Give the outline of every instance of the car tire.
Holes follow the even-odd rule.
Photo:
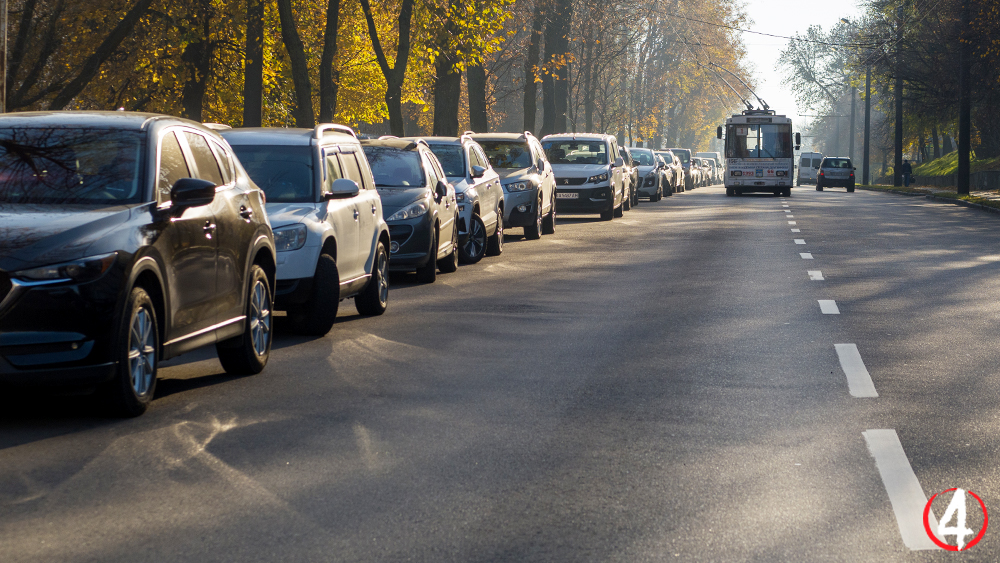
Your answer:
[[[355,305],[359,315],[374,316],[382,315],[387,309],[389,292],[388,267],[388,254],[382,242],[378,242],[376,248],[371,275],[369,282],[364,291],[355,297]]]
[[[802,184],[800,179],[797,179],[796,182],[796,186],[801,186]]]
[[[422,283],[434,283],[437,276],[437,256],[438,246],[436,229],[431,231],[431,237],[429,253],[430,255],[426,264],[416,271],[418,281]]]
[[[854,192],[855,190],[855,186],[850,186],[847,188],[847,192]]]
[[[632,197],[631,192],[623,196],[622,207],[622,212],[631,210],[632,204]]]
[[[624,195],[623,193],[623,199],[622,201],[617,208],[614,208],[613,211],[614,216],[619,218],[624,216]]]
[[[555,233],[557,218],[555,203],[553,202],[551,206],[549,214],[544,218],[542,227],[543,229],[543,234],[553,234]]]
[[[726,188],[726,196],[730,196],[730,197],[734,195],[734,189],[732,188]]]
[[[608,221],[612,221],[615,216],[615,210],[613,209],[600,212],[600,216],[601,220]]]
[[[116,341],[117,365],[114,377],[104,388],[102,394],[111,413],[123,417],[137,417],[146,411],[154,396],[157,379],[157,363],[160,346],[158,325],[155,308],[147,292],[143,288],[135,287],[129,295],[121,317]]]
[[[340,299],[339,272],[334,258],[327,254],[321,254],[317,262],[309,299],[303,304],[289,311],[289,315],[293,331],[299,334],[313,336],[323,336],[331,330],[334,324],[338,313]]]
[[[533,240],[538,240],[542,235],[542,227],[541,200],[540,198],[536,203],[536,215],[535,222],[531,225],[524,227],[524,233],[526,239]]]
[[[783,189],[782,195],[785,197],[790,197],[791,195],[791,189],[790,187]]]
[[[250,375],[260,373],[266,366],[273,338],[272,293],[267,275],[259,265],[254,264],[250,271],[245,312],[246,317],[243,334],[217,343],[216,348],[220,362],[227,373],[234,375]]]
[[[817,184],[816,191],[823,191],[823,187]]]
[[[489,237],[487,245],[486,254],[489,256],[497,256],[503,253],[504,238],[503,215],[503,209],[497,209],[497,223],[495,231],[493,235]],[[554,213],[554,206],[553,208],[553,215]]]
[[[465,244],[461,246],[459,257],[463,264],[474,264],[478,262],[485,256],[487,248],[488,242],[485,225],[478,214],[473,214],[470,221],[468,239]]]
[[[459,258],[459,251],[457,241],[457,229],[453,229],[452,252],[443,259],[438,262],[438,267],[442,273],[453,273],[458,270]]]

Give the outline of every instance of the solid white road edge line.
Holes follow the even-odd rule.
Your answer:
[[[909,463],[895,429],[870,429],[862,433],[879,472],[888,495],[904,545],[911,550],[926,550],[939,549],[925,532],[923,524],[923,511],[927,498]],[[936,518],[932,512],[929,517],[932,531],[937,529]]]
[[[840,313],[839,309],[836,304],[835,300],[818,300],[819,305],[822,313],[825,314],[839,315]]]
[[[809,276],[810,280],[817,281],[824,281],[825,277],[824,279],[822,272],[817,270],[818,271],[806,271]]]
[[[795,244],[803,245],[807,244],[806,243],[804,239],[794,239]]]
[[[800,257],[803,259],[813,259],[813,256],[810,254],[812,253],[800,253]]]
[[[859,398],[871,398],[879,397],[869,373],[855,344],[850,343],[834,344],[843,371],[847,379],[850,395]]]

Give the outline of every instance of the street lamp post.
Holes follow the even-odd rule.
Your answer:
[[[870,128],[871,106],[871,67],[869,63],[866,69],[866,91],[865,106],[864,129],[865,127],[863,166],[862,176],[864,185],[871,184],[870,169]]]
[[[8,0],[0,0],[0,113],[6,113],[7,69],[7,44],[8,10]]]

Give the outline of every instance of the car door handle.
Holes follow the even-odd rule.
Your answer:
[[[373,215],[377,213],[377,207],[374,205],[372,205],[371,210],[373,214]]]
[[[207,238],[211,238],[214,233],[216,229],[216,225],[210,221],[206,221],[205,225],[203,226],[203,230]]]
[[[249,221],[253,214],[253,210],[245,206],[241,206],[239,214],[243,219]]]
[[[359,218],[359,213],[357,209],[355,209],[353,213],[354,219],[356,222]]]

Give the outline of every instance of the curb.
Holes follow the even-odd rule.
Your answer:
[[[922,196],[929,200],[942,203],[947,203],[977,209],[996,214],[1000,214],[1000,208],[992,207],[959,199],[939,197],[932,194],[901,192],[893,189],[874,187],[864,187],[858,186],[857,189],[887,193],[891,193],[904,196]]]

